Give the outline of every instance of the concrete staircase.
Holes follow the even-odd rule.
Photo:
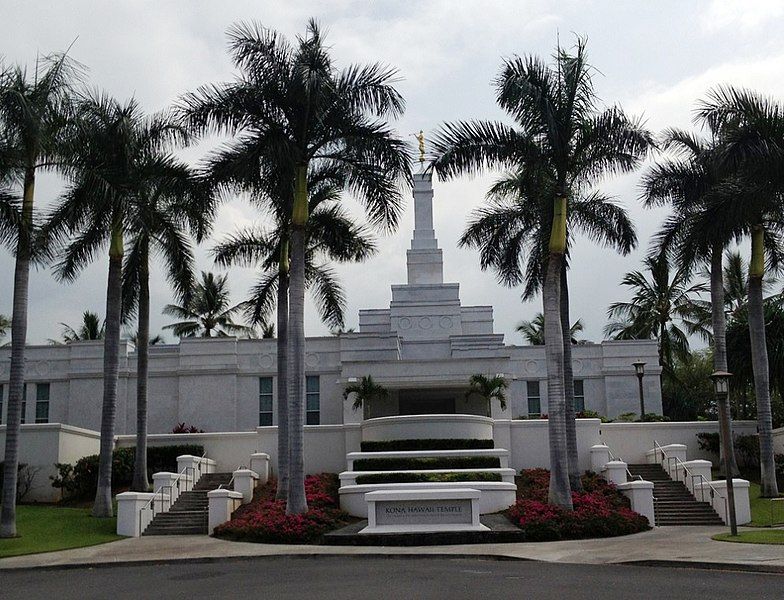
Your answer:
[[[660,464],[628,464],[628,470],[634,476],[640,476],[645,480],[653,482],[654,507],[656,526],[723,525],[722,520],[709,503],[698,501],[692,494],[683,482],[672,480]]]
[[[142,535],[206,535],[208,531],[208,503],[207,492],[216,489],[222,485],[225,489],[231,480],[233,473],[210,473],[202,475],[191,491],[182,492],[169,511],[156,514],[150,524],[144,531]]]

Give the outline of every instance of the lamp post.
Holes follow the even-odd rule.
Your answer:
[[[639,396],[640,406],[640,421],[644,421],[645,410],[644,399],[643,382],[645,362],[639,360],[633,363],[632,363],[635,369],[636,375],[638,379]]]
[[[737,527],[732,473],[731,468],[732,443],[730,431],[730,410],[728,397],[729,393],[729,381],[731,373],[724,371],[715,371],[710,377],[713,383],[718,409],[722,448],[724,459],[725,473],[727,488],[728,515],[732,536],[737,536]]]

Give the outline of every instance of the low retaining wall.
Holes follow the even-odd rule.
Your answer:
[[[381,441],[407,439],[433,438],[442,439],[454,438],[473,439],[492,439],[494,434],[494,422],[492,418],[475,415],[452,414],[442,415],[405,415],[374,418],[361,422],[362,439],[369,441]]]
[[[101,435],[97,432],[59,423],[47,423],[45,424],[23,424],[20,428],[19,463],[25,463],[31,468],[37,470],[31,490],[23,501],[46,502],[54,502],[61,499],[61,491],[52,487],[50,477],[58,474],[54,463],[74,463],[84,456],[99,453]],[[0,430],[0,461],[4,458],[7,425],[1,425]]]
[[[695,421],[691,422],[603,423],[600,427],[601,442],[609,446],[614,456],[632,464],[646,462],[645,452],[654,447],[654,440],[662,445],[673,444],[684,444],[688,449],[688,459],[702,459],[718,462],[718,456],[700,449],[697,434],[703,432],[718,432],[718,421]],[[733,435],[756,434],[757,421],[734,421],[733,426]]]

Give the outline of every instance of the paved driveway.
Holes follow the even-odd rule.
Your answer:
[[[0,575],[3,600],[131,599],[148,598],[187,599],[229,597],[237,598],[292,599],[304,598],[352,600],[357,599],[451,599],[530,598],[540,600],[588,599],[615,600],[693,600],[697,598],[728,598],[753,596],[755,600],[780,599],[784,588],[784,576],[721,571],[698,571],[690,569],[630,566],[558,564],[513,560],[485,560],[477,558],[377,558],[354,556],[334,557],[275,557],[227,560],[205,563],[180,563],[156,565],[130,565],[50,571],[33,570],[7,571]]]

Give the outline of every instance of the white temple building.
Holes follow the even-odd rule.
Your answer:
[[[414,187],[415,225],[407,260],[408,282],[393,286],[389,307],[359,311],[359,332],[306,339],[307,423],[311,425],[354,423],[370,417],[411,414],[487,414],[487,406],[464,396],[471,374],[503,374],[509,383],[507,410],[492,406],[493,418],[512,419],[548,414],[544,347],[505,345],[503,334],[494,331],[492,306],[462,306],[457,283],[443,282],[443,255],[436,238],[433,221],[433,194],[431,174],[417,174]],[[167,433],[182,421],[210,432],[253,431],[259,426],[276,425],[276,343],[274,339],[184,338],[179,344],[150,347],[149,433]],[[100,429],[102,394],[102,343],[76,342],[62,346],[30,346],[27,351],[25,423],[56,422],[94,430]],[[576,406],[611,417],[639,411],[638,383],[632,362],[647,362],[644,384],[646,412],[661,413],[660,371],[656,341],[606,341],[573,346]],[[135,353],[132,343],[122,344],[116,430],[119,435],[135,433]],[[388,399],[365,406],[363,415],[342,398],[345,385],[368,374],[390,391]],[[10,347],[0,348],[0,421],[6,422]]]

